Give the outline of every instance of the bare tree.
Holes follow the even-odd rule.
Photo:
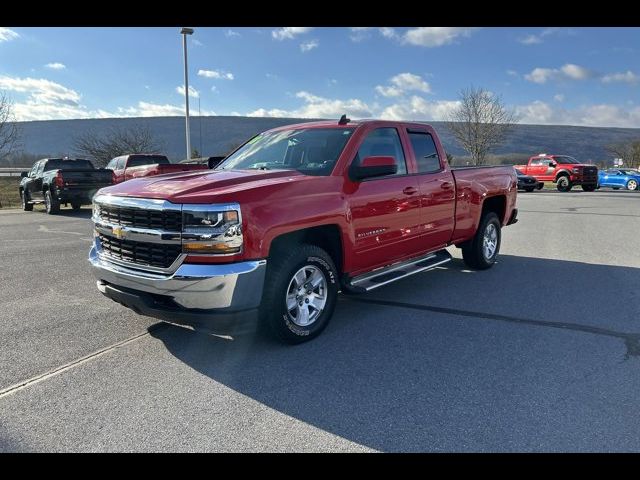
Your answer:
[[[156,139],[148,127],[140,124],[136,124],[131,127],[125,128],[112,128],[105,132],[100,133],[93,131],[85,133],[75,138],[73,144],[75,150],[80,154],[88,157],[99,167],[105,166],[111,159],[120,155],[142,153],[160,153],[163,147],[160,142]]]
[[[17,145],[20,133],[13,114],[13,106],[11,102],[4,93],[0,93],[0,158],[10,154]]]
[[[517,122],[517,118],[514,112],[506,108],[500,97],[482,88],[471,87],[460,92],[460,105],[446,118],[447,126],[461,146],[469,153],[475,165],[483,165],[488,152],[503,143],[509,133]]]
[[[640,166],[640,140],[633,141],[607,145],[606,150],[617,158],[621,158],[625,167],[635,168]]]

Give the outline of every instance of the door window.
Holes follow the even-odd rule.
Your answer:
[[[441,170],[441,165],[435,144],[431,135],[425,132],[409,132],[409,136],[416,160],[417,164],[418,173],[433,173]]]
[[[387,128],[379,128],[370,132],[362,143],[354,160],[355,165],[359,165],[362,159],[372,156],[390,156],[394,158],[398,167],[396,175],[406,175],[407,171],[406,162],[400,139],[396,128],[391,127]],[[385,177],[379,177],[380,180],[394,175],[390,175]]]

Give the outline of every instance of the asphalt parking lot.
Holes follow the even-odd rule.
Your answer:
[[[256,336],[226,339],[162,323],[135,314],[98,294],[86,257],[91,240],[90,208],[48,217],[39,206],[31,213],[14,210],[0,211],[0,451],[634,451],[640,450],[640,243],[640,194],[636,192],[544,192],[518,194],[519,223],[504,229],[499,264],[485,272],[467,271],[454,247],[455,261],[436,271],[418,274],[359,297],[341,297],[331,324],[317,340],[293,348]]]

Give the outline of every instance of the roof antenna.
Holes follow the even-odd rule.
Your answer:
[[[346,117],[346,114],[343,114],[340,119],[338,123],[340,125],[345,125],[351,121],[350,119]]]

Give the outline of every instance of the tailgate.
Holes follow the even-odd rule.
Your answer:
[[[109,170],[100,169],[98,170],[60,170],[64,182],[69,185],[85,186],[108,185],[112,184],[112,172]]]

